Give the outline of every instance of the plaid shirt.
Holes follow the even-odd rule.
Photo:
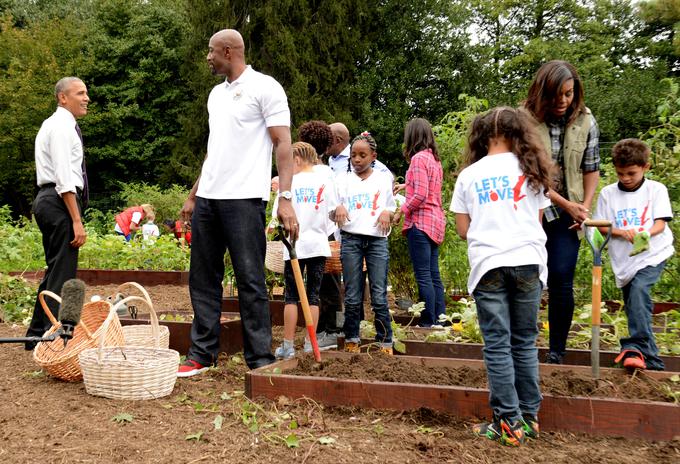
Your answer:
[[[441,194],[443,178],[443,173],[441,163],[435,159],[430,150],[425,150],[415,154],[411,159],[409,168],[406,174],[406,202],[400,207],[404,215],[403,233],[413,226],[422,231],[438,245],[443,242],[445,229],[445,218],[441,202]]]
[[[558,121],[553,123],[546,123],[550,134],[552,157],[557,162],[561,169],[561,177],[559,180],[559,193],[566,198],[567,193],[566,184],[564,181],[564,152],[563,147],[564,135],[566,128],[566,120],[563,118]],[[593,116],[590,116],[593,122],[588,134],[588,138],[581,165],[581,170],[585,173],[591,172],[599,170],[600,159],[599,150],[599,128]]]

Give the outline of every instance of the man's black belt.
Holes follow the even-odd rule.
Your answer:
[[[40,186],[40,190],[52,188],[56,188],[56,184],[54,183],[47,183]],[[76,186],[76,191],[78,196],[82,196],[82,189],[77,187]]]

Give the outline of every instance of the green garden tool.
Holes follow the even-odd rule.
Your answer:
[[[638,254],[648,250],[650,245],[649,246],[650,235],[648,231],[644,231],[637,233],[634,237],[633,248],[629,254],[629,256],[634,256]]]

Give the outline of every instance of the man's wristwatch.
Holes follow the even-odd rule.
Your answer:
[[[291,192],[287,190],[288,191],[281,191],[278,195],[279,198],[282,198],[287,200],[291,200],[292,198],[292,194]]]

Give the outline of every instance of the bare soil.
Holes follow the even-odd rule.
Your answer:
[[[3,367],[0,384],[0,458],[3,463],[63,462],[74,463],[197,463],[220,462],[258,463],[273,462],[362,463],[386,462],[405,463],[442,462],[474,464],[483,463],[527,462],[553,464],[561,462],[602,463],[680,462],[680,438],[670,442],[652,442],[614,438],[595,438],[579,434],[547,433],[518,449],[505,448],[494,442],[474,437],[470,431],[471,423],[454,417],[425,410],[399,413],[351,408],[327,408],[308,400],[293,400],[282,397],[277,401],[251,402],[242,396],[246,368],[240,356],[221,357],[218,367],[194,378],[179,379],[171,396],[151,401],[116,401],[87,395],[83,383],[66,383],[44,375],[20,343],[0,346],[0,361]],[[162,309],[190,309],[186,287],[149,287],[156,306]],[[0,337],[23,336],[25,327],[0,323]],[[293,434],[299,439],[299,447],[288,448],[284,440]],[[121,419],[123,413],[131,415],[131,423]],[[219,429],[214,425],[219,416],[224,419]],[[98,287],[93,288],[99,294],[107,294]]]

